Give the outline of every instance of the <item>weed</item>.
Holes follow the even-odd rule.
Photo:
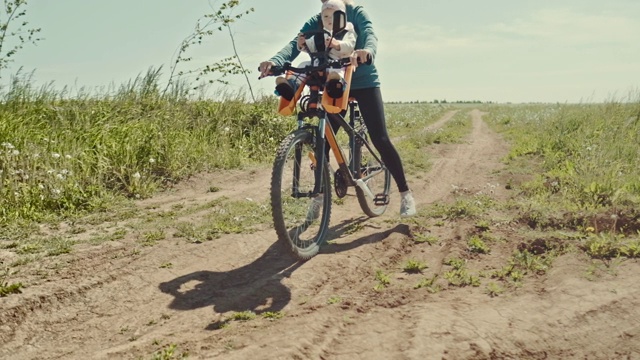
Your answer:
[[[375,278],[378,282],[374,287],[375,290],[379,290],[389,285],[391,281],[390,276],[382,271],[383,270],[377,270],[375,276]]]
[[[490,230],[490,223],[486,220],[481,220],[477,222],[476,221],[475,227],[480,231],[485,232]]]
[[[464,268],[466,261],[462,259],[458,258],[451,258],[446,260],[445,259],[444,264],[447,265],[451,266],[456,270],[458,270]]]
[[[440,291],[441,289],[439,285],[435,283],[438,277],[437,274],[430,278],[423,278],[419,283],[414,286],[414,289],[426,288],[430,293],[436,293]]]
[[[246,321],[253,320],[256,316],[256,314],[252,311],[246,310],[248,311],[237,312],[233,313],[231,317],[232,320],[241,321]]]
[[[409,259],[405,264],[403,268],[403,271],[409,273],[421,273],[423,269],[427,268],[427,265],[424,263],[413,259]]]
[[[283,312],[279,311],[273,312],[269,312],[269,311],[261,314],[263,318],[271,320],[275,320],[283,318],[285,315]]]
[[[350,224],[345,228],[345,234],[350,234],[348,235],[354,234],[364,229],[364,224],[361,222],[354,222]]]
[[[468,286],[472,286],[476,287],[480,285],[479,277],[468,273],[467,269],[458,269],[456,270],[452,270],[445,273],[444,276],[450,285],[461,287]]]
[[[430,245],[434,245],[436,244],[440,241],[437,237],[430,235],[422,233],[414,233],[412,237],[412,240],[416,243],[427,243]]]
[[[188,352],[182,352],[181,354],[177,354],[177,344],[170,344],[157,351],[152,355],[151,360],[163,360],[186,359],[188,356]]]
[[[477,235],[473,235],[468,241],[468,250],[473,253],[486,254],[490,253],[490,249],[488,245]]]
[[[161,263],[160,268],[168,268],[168,269],[173,267],[173,264],[171,262],[167,262],[162,264]]]
[[[20,289],[24,287],[22,283],[21,282],[15,283],[9,283],[4,280],[6,280],[6,276],[5,274],[0,281],[0,297],[5,297],[11,294],[18,294],[22,292]]]
[[[342,300],[340,296],[334,295],[335,296],[331,296],[327,301],[327,302],[329,305],[336,304],[342,302]]]
[[[490,297],[495,297],[503,293],[504,292],[504,288],[498,284],[493,282],[489,282],[486,287],[485,293],[486,292]]]

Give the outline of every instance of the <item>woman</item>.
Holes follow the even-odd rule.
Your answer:
[[[377,70],[372,60],[372,65],[358,67],[352,76],[350,92],[350,96],[356,99],[368,130],[370,139],[381,155],[382,159],[389,169],[398,187],[401,197],[400,216],[405,217],[412,216],[416,214],[415,201],[411,191],[408,186],[400,157],[397,151],[391,142],[386,127],[386,122],[384,114],[384,106],[380,89],[380,82]],[[366,63],[369,59],[374,60],[377,48],[377,37],[374,32],[372,22],[362,6],[355,5],[352,0],[342,0],[346,6],[346,20],[353,23],[357,36],[355,54],[362,63]],[[319,13],[307,21],[301,29],[300,34],[279,51],[276,55],[269,60],[261,63],[259,67],[262,76],[266,76],[272,66],[281,66],[286,62],[292,62],[299,54],[298,43],[302,33],[311,31],[320,28],[321,20]],[[321,0],[322,4],[328,0]]]

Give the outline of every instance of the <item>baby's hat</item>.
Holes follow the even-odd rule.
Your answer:
[[[341,11],[346,12],[346,7],[343,0],[328,0],[323,3],[322,8],[322,12],[326,9],[330,9],[334,11],[340,10]]]

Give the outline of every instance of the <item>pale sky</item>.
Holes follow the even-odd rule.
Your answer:
[[[357,4],[363,5],[372,19],[379,41],[377,60],[385,101],[475,100],[501,102],[597,102],[611,100],[637,100],[640,81],[640,0],[485,0],[409,0],[392,2],[377,0],[356,0]],[[34,71],[33,80],[37,85],[52,82],[56,87],[95,88],[124,84],[153,67],[163,66],[166,74],[181,40],[191,33],[198,17],[218,7],[221,2],[200,0],[31,0],[27,9],[27,19],[32,26],[41,27],[43,40],[36,46],[27,45],[16,57],[11,69],[2,73],[2,83],[8,82],[8,75],[20,66],[27,72]],[[240,0],[240,9],[252,7],[256,10],[233,25],[238,51],[245,66],[252,71],[249,76],[255,92],[273,92],[273,78],[257,81],[257,63],[269,58],[297,33],[303,23],[321,8],[318,0]],[[194,60],[183,69],[215,62],[233,54],[228,35],[223,32],[214,35],[191,53]],[[232,78],[232,90],[247,86],[243,77]]]

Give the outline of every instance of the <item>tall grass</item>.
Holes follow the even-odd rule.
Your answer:
[[[602,104],[511,106],[493,107],[487,119],[508,137],[513,144],[509,159],[532,156],[541,157],[542,172],[523,188],[531,196],[560,199],[570,208],[591,209],[614,206],[637,206],[640,202],[640,101],[631,102],[610,102]]]
[[[34,88],[28,78],[15,78],[3,93],[0,108],[0,224],[18,220],[37,220],[52,215],[65,215],[80,211],[94,211],[106,207],[105,200],[120,196],[147,197],[160,187],[199,172],[225,168],[235,168],[272,158],[277,143],[291,128],[293,121],[275,116],[274,98],[265,98],[255,103],[246,103],[240,94],[225,94],[220,101],[189,98],[184,84],[179,84],[162,96],[158,83],[158,71],[151,70],[110,93],[95,95],[81,92],[72,97],[67,89],[56,91],[50,86]]]

